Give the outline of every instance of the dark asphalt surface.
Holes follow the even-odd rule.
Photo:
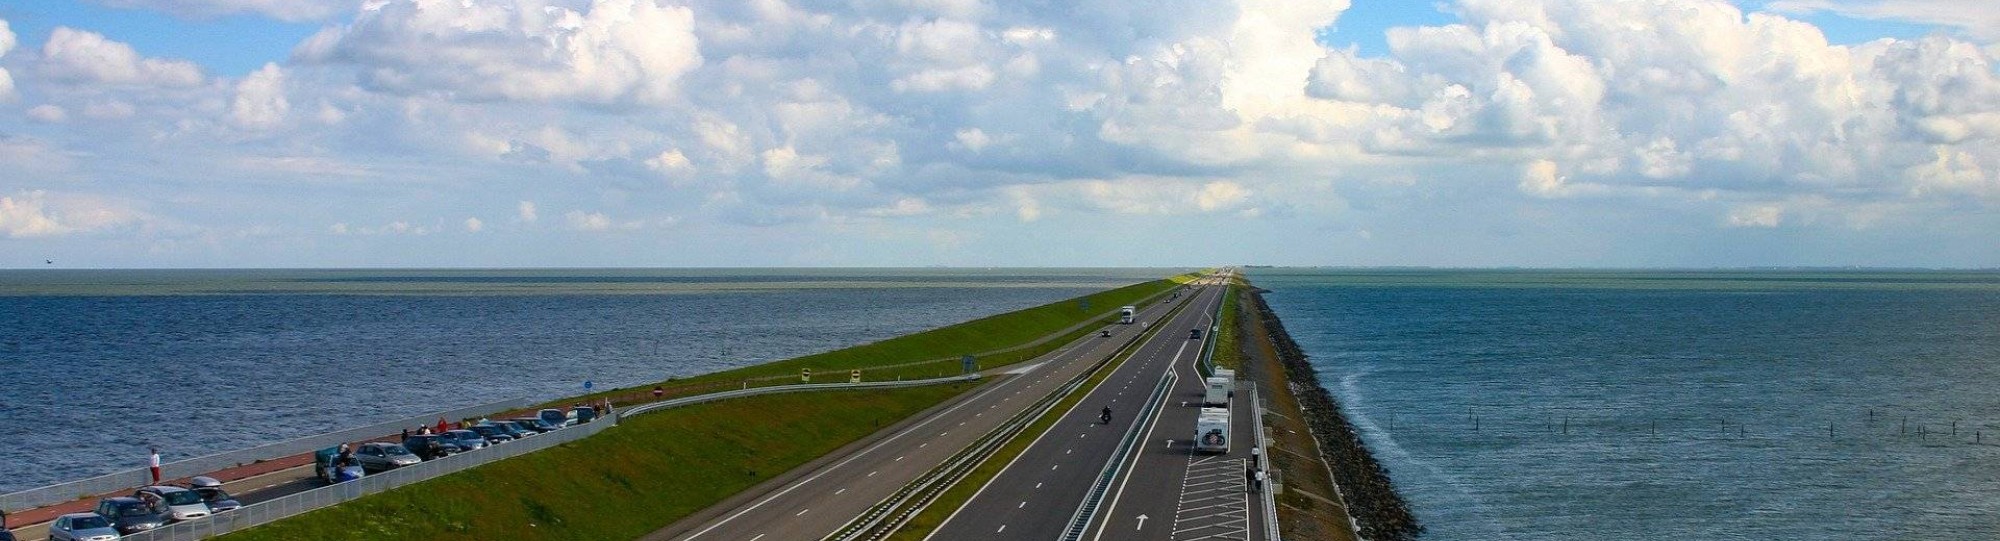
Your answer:
[[[1113,337],[1091,336],[1013,370],[1027,372],[1003,377],[923,416],[893,426],[866,443],[782,476],[780,482],[769,483],[642,538],[649,541],[739,540],[750,541],[813,540],[832,534],[851,520],[1041,398],[1054,391],[1142,331],[1141,325],[1112,325]],[[1142,321],[1158,318],[1175,303],[1191,301],[1197,295],[1183,295],[1182,299],[1148,307],[1139,313]]]
[[[1105,536],[1116,539],[1168,539],[1174,507],[1180,498],[1180,480],[1187,470],[1187,444],[1183,441],[1168,449],[1166,438],[1186,440],[1193,430],[1196,407],[1179,407],[1179,403],[1192,389],[1194,405],[1199,403],[1203,383],[1191,370],[1205,342],[1188,339],[1187,329],[1210,327],[1222,288],[1199,288],[1191,306],[1174,317],[1161,332],[1142,344],[1137,353],[1037,440],[943,524],[928,539],[957,541],[965,540],[1057,539],[1066,527],[1136,417],[1135,411],[1149,397],[1167,370],[1183,370],[1157,421],[1141,428],[1159,433],[1141,440],[1140,470],[1129,470],[1135,483],[1165,487],[1143,491],[1126,489],[1121,504],[1137,509],[1141,503],[1165,505],[1167,520],[1151,517],[1140,535]],[[1107,404],[1115,410],[1114,421],[1109,427],[1098,422],[1099,411]],[[1178,462],[1155,463],[1145,459],[1155,453],[1175,453]],[[1114,494],[1125,479],[1113,483]]]

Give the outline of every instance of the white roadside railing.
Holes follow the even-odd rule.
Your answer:
[[[357,480],[306,491],[243,507],[237,510],[172,524],[160,529],[124,536],[127,541],[194,541],[246,529],[397,488],[586,438],[613,426],[626,417],[666,409],[734,398],[794,392],[895,388],[977,381],[979,374],[922,380],[791,385],[742,389],[656,402],[623,410],[602,421],[574,426],[479,450],[454,455],[363,477]]]
[[[1256,467],[1259,474],[1259,484],[1256,488],[1260,491],[1261,508],[1264,519],[1266,536],[1267,541],[1281,541],[1280,527],[1276,510],[1275,493],[1273,489],[1269,472],[1270,452],[1263,421],[1263,405],[1256,385],[1252,384],[1249,388],[1251,406],[1257,453]]]
[[[162,464],[162,479],[176,479],[206,474],[227,468],[302,454],[348,442],[360,441],[397,433],[401,429],[432,424],[440,417],[452,420],[484,416],[488,414],[522,408],[532,404],[528,399],[519,398],[504,401],[304,437],[257,447],[220,453]],[[145,486],[152,482],[150,470],[142,467],[89,478],[0,495],[0,511],[15,512]]]

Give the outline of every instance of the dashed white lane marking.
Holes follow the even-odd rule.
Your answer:
[[[877,474],[879,472],[877,471],[871,471],[867,476],[867,477],[871,477]]]
[[[804,514],[810,510],[808,509],[803,509],[796,513],[795,512],[795,517],[800,516]]]
[[[837,490],[834,494],[837,495],[844,493],[845,490],[847,490],[846,488],[842,488]]]
[[[1052,465],[1050,470],[1054,470],[1058,468],[1060,466],[1058,465]]]
[[[1022,501],[1018,506],[1017,504],[1017,509],[1024,508],[1026,503],[1026,501]]]
[[[1042,488],[1043,483],[1038,482],[1035,486],[1036,489]]]
[[[1005,531],[1006,526],[1007,525],[1003,524],[996,531],[996,533],[1000,533]]]
[[[757,541],[761,539],[767,535],[768,534],[758,534],[758,535],[754,537],[749,541]]]
[[[900,461],[904,459],[906,457],[904,456],[900,456],[896,458],[895,461]]]

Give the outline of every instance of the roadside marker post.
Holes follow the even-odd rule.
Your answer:
[[[850,384],[856,384],[861,383],[861,370],[857,369],[852,369],[850,372]]]
[[[975,357],[971,355],[966,355],[961,358],[962,364],[962,374],[970,374],[976,372],[978,368]]]
[[[804,368],[801,371],[800,379],[801,377],[801,383],[809,383],[811,379],[811,368]]]

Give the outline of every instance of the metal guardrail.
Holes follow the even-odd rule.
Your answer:
[[[203,518],[175,523],[162,528],[123,536],[124,541],[193,541],[255,527],[307,512],[439,477],[481,465],[538,451],[585,438],[616,425],[613,421],[588,423],[470,452],[453,455],[364,477],[357,480],[306,491]]]
[[[162,479],[176,479],[206,474],[222,469],[301,454],[336,445],[396,433],[403,428],[428,425],[438,417],[455,420],[526,407],[533,404],[527,398],[517,398],[504,401],[315,435],[262,446],[214,454],[162,464]],[[15,512],[145,486],[153,482],[148,468],[136,468],[89,478],[0,495],[0,511]]]
[[[1116,349],[1070,380],[1000,426],[995,428],[918,479],[906,485],[824,539],[832,541],[878,540],[897,532],[949,490],[1055,407],[1113,361],[1124,356],[1149,333],[1142,332],[1128,339]],[[1169,310],[1169,314],[1175,313],[1179,306]]]
[[[1258,459],[1257,467],[1259,473],[1264,473],[1260,490],[1262,511],[1266,527],[1265,531],[1267,541],[1282,541],[1281,533],[1276,510],[1275,495],[1271,487],[1271,479],[1269,475],[1270,451],[1263,421],[1263,405],[1256,385],[1252,384],[1249,389],[1250,397],[1249,403],[1253,407],[1252,415]]]
[[[1141,417],[1135,419],[1133,427],[1122,437],[1119,445],[1070,520],[1067,528],[1059,539],[1063,541],[1078,541],[1088,528],[1112,483],[1124,468],[1124,463],[1136,449],[1140,438],[1147,432],[1151,419],[1157,416],[1162,404],[1168,397],[1178,378],[1173,368],[1169,367],[1147,401]]]
[[[909,387],[978,380],[981,376],[976,374],[918,380],[847,383],[800,384],[748,388],[660,401],[628,408],[618,413],[620,418],[659,410],[733,398],[782,393],[827,390],[848,390]]]

